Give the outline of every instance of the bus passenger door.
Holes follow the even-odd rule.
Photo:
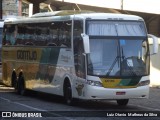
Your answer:
[[[83,40],[81,36],[81,35],[83,32],[83,21],[79,20],[75,20],[74,23],[73,37],[73,41],[74,57],[74,63],[76,79],[74,85],[75,83],[75,89],[74,96],[79,98],[83,97],[84,93],[83,91],[84,91],[85,82],[86,78],[86,74],[85,61],[84,48],[83,44]]]
[[[78,40],[78,38],[75,42],[74,47],[74,56],[75,70],[77,78],[75,82],[76,93],[75,93],[77,97],[78,94],[78,97],[83,96],[83,94],[84,86],[86,77],[85,62],[85,57],[84,52],[83,43],[82,39]]]

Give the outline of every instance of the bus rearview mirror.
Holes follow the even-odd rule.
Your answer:
[[[148,34],[148,38],[152,38],[150,39],[149,40],[149,44],[153,44],[152,52],[154,53],[151,53],[151,55],[159,53],[158,52],[158,45],[159,47],[158,38],[157,37],[151,34]]]
[[[89,37],[89,36],[85,34],[81,34],[82,38],[83,38],[84,52],[87,54],[91,53],[90,52]]]

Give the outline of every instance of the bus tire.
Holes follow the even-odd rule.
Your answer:
[[[23,96],[26,95],[25,83],[23,75],[20,75],[18,79],[18,91],[17,89],[18,94],[23,95]]]
[[[69,105],[73,105],[74,103],[74,101],[72,97],[72,92],[70,83],[67,79],[67,81],[65,81],[64,88],[64,96],[65,102]]]
[[[126,106],[128,104],[129,100],[130,99],[119,99],[121,100],[117,100],[117,104],[120,106]]]
[[[15,71],[13,71],[12,74],[11,82],[11,86],[14,87],[15,90],[17,90],[17,76]]]

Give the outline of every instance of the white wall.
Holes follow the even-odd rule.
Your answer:
[[[149,85],[154,86],[160,86],[160,44],[159,45],[159,50],[158,54],[153,55],[151,56],[150,69],[150,76],[151,84]],[[159,38],[159,43],[160,43],[160,39]]]

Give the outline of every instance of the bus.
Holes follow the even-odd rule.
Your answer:
[[[27,18],[5,21],[3,32],[2,62],[3,68],[3,83],[6,85],[15,87],[16,92],[21,95],[25,94],[27,90],[31,90],[41,92],[52,94],[64,97],[65,102],[69,105],[75,104],[77,99],[86,100],[116,100],[118,105],[127,105],[129,100],[135,98],[148,98],[149,94],[149,87],[150,81],[149,77],[150,69],[150,55],[157,53],[158,48],[157,39],[154,35],[148,34],[146,28],[144,20],[140,17],[132,15],[117,14],[109,13],[100,13],[85,11],[53,11],[55,12],[39,13]],[[151,54],[149,48],[149,42],[148,38],[151,38],[154,48]]]

